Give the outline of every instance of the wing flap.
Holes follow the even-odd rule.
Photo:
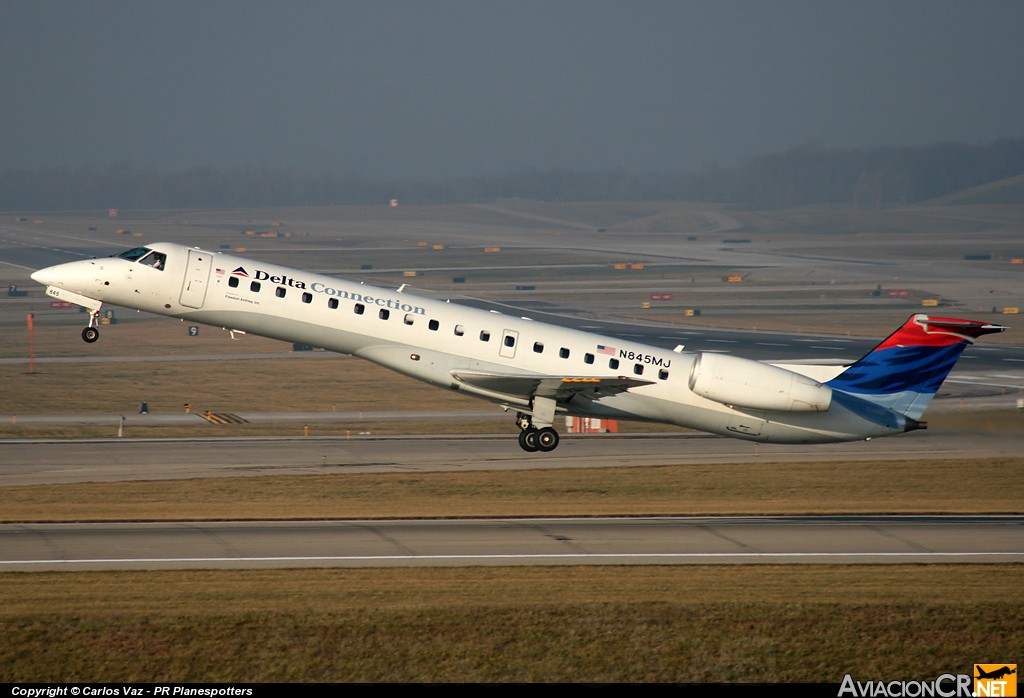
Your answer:
[[[453,377],[461,383],[490,392],[531,399],[535,397],[549,398],[561,402],[571,399],[574,395],[584,393],[593,398],[608,396],[627,391],[632,388],[649,385],[654,382],[621,376],[575,376],[532,374],[512,374],[466,370],[456,370],[451,372]]]

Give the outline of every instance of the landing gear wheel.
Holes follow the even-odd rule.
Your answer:
[[[559,436],[556,430],[551,427],[546,427],[541,429],[537,432],[536,439],[537,449],[542,452],[548,452],[553,450],[558,446],[559,440]]]
[[[524,451],[531,452],[535,452],[539,450],[538,439],[538,429],[531,427],[521,430],[518,438],[519,444]]]
[[[99,332],[97,328],[89,326],[83,329],[82,334],[82,339],[87,343],[93,343],[97,341],[99,336]]]

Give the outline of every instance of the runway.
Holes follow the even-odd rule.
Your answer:
[[[711,517],[424,520],[39,523],[0,524],[0,571],[508,565],[590,565],[980,563],[1024,562],[1024,516],[811,517]],[[1018,454],[1019,438],[1014,434],[994,434],[981,441],[971,434],[919,432],[889,439],[809,447],[752,444],[703,434],[567,436],[557,452],[545,455],[524,453],[510,436],[447,437],[111,440],[0,443],[0,485],[276,475],[496,470],[538,468],[647,467],[660,464],[924,459]]]
[[[650,466],[684,464],[922,460],[1020,456],[1020,436],[1014,432],[987,433],[983,439],[970,432],[920,431],[871,441],[806,446],[753,443],[696,433],[644,435],[628,434],[565,435],[557,451],[547,454],[523,452],[511,432],[498,435],[379,437],[371,436],[175,439],[123,439],[59,441],[0,441],[0,486],[67,483],[277,475],[372,473],[460,472],[475,470],[504,470]]]
[[[741,517],[569,518],[406,520],[41,523],[0,524],[0,571],[522,565],[845,564],[1024,563],[1024,516],[747,516]],[[923,459],[1018,454],[1019,438],[1013,433],[979,440],[976,434],[919,433],[875,441],[808,447],[751,444],[708,435],[567,437],[558,452],[546,456],[526,453],[509,437],[416,438],[318,438],[97,441],[0,443],[0,485],[41,483],[277,475],[492,470],[654,465],[676,463],[713,463]]]
[[[791,517],[433,520],[385,520],[363,521],[65,524],[13,524],[0,526],[0,570],[242,569],[251,568],[530,565],[840,564],[929,563],[1024,563],[1024,516],[964,517],[912,516],[908,517]]]

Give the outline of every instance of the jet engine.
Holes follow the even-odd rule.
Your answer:
[[[690,373],[689,387],[697,395],[731,406],[759,410],[801,412],[825,412],[829,407],[833,393],[830,388],[811,379],[791,371],[760,362],[728,355],[702,352],[698,354]]]

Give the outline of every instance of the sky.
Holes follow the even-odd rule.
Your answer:
[[[1024,3],[1017,0],[618,0],[172,0],[0,0],[0,169],[126,164],[175,171],[198,167],[270,166],[300,173],[352,174],[372,179],[433,180],[534,169],[625,170],[631,173],[697,171],[713,164],[728,167],[754,156],[809,144],[828,149],[955,142],[978,144],[1024,136]]]

